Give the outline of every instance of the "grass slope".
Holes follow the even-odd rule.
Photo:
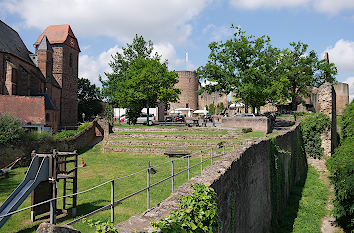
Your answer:
[[[329,193],[328,192],[328,187],[320,180],[319,175],[315,168],[309,164],[307,176],[305,183],[295,186],[291,192],[288,203],[288,205],[278,222],[278,227],[272,231],[274,232],[285,233],[291,232],[296,233],[314,233],[321,232],[321,219],[329,212],[326,208]]]

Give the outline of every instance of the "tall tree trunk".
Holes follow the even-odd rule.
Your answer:
[[[249,106],[247,98],[245,100],[245,113],[248,113],[248,110]]]

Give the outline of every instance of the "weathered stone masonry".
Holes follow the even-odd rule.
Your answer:
[[[150,224],[151,221],[163,218],[169,214],[178,207],[178,197],[185,194],[191,193],[190,184],[195,183],[202,183],[213,188],[217,194],[218,213],[223,227],[221,232],[229,233],[234,232],[270,232],[271,223],[285,207],[292,186],[299,181],[305,176],[307,168],[306,160],[300,149],[298,138],[300,131],[296,125],[290,130],[274,138],[276,143],[281,149],[291,152],[291,155],[285,154],[281,154],[278,158],[278,165],[283,164],[283,168],[276,171],[284,178],[280,189],[276,194],[276,199],[272,198],[272,192],[271,167],[271,141],[267,139],[260,140],[250,146],[240,147],[235,151],[227,153],[225,157],[217,161],[211,166],[204,169],[203,175],[195,177],[181,186],[165,200],[161,202],[158,206],[150,209],[140,216],[134,216],[117,226],[120,233],[137,231],[148,232],[154,231]]]

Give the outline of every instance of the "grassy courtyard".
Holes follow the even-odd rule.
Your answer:
[[[102,142],[94,147],[79,156],[79,161],[82,157],[88,166],[79,169],[78,178],[78,192],[86,190],[111,179],[124,176],[138,171],[147,168],[149,160],[152,166],[171,160],[172,159],[163,155],[154,153],[148,154],[139,154],[116,152],[102,153]],[[81,216],[100,207],[104,206],[110,203],[110,184],[107,184],[94,190],[78,196],[78,215]],[[125,220],[134,215],[141,213],[146,210],[146,191],[122,202],[115,207],[115,224]],[[0,231],[3,232],[35,232],[41,221],[48,221],[47,217],[33,223],[30,220],[30,209],[13,215]],[[146,171],[115,182],[115,201],[140,189],[146,187]],[[18,168],[10,171],[10,178],[0,177],[0,203],[5,200],[23,179],[27,168]],[[225,130],[213,131],[204,130],[195,131],[191,130],[187,131],[189,135],[211,136],[216,137],[209,142],[217,143],[222,141],[239,144],[246,139],[264,136],[264,133],[260,133],[254,132],[245,134],[231,135],[236,138],[227,140],[217,139],[220,135],[227,135],[230,133]],[[150,207],[154,206],[169,196],[171,192],[171,179],[153,187],[150,191]],[[150,176],[150,184],[154,183],[170,175],[171,175],[171,162],[156,168],[156,173]],[[133,140],[140,141],[155,140],[167,143],[173,147],[176,140],[174,137],[181,134],[181,130],[185,131],[186,129],[179,129],[175,131],[170,131],[166,133],[168,137],[163,139],[156,139],[145,137],[136,138]],[[105,221],[110,221],[110,210],[108,209],[94,215],[89,219]],[[194,154],[191,158],[191,166],[200,162],[200,148],[196,147],[188,148]],[[187,167],[187,159],[181,159],[174,163],[175,174]],[[187,181],[187,172],[175,177],[174,186],[175,189],[182,184]],[[80,222],[73,226],[82,232],[94,232],[94,229]],[[71,221],[63,215],[59,215],[57,219],[58,225]],[[200,174],[200,165],[191,170],[191,177]],[[62,196],[62,182],[58,182],[58,196]],[[30,205],[30,197],[19,207],[22,208]],[[203,139],[194,139],[193,143],[203,143]],[[62,201],[58,200],[58,209],[62,208]],[[140,128],[143,133],[143,127],[136,127],[139,134]],[[209,166],[211,162],[207,161],[203,166]],[[233,150],[230,144],[226,151]],[[205,158],[209,157],[210,153],[206,153]],[[67,199],[67,203],[71,203],[71,199]],[[223,149],[218,149],[219,153]],[[145,136],[152,135],[147,133]]]

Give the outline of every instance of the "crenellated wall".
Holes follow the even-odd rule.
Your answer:
[[[305,156],[301,148],[301,140],[299,126],[295,126],[290,130],[279,135],[274,139],[270,139],[264,138],[249,146],[242,146],[231,152],[228,152],[226,156],[217,161],[211,166],[204,169],[202,175],[195,177],[181,186],[157,206],[148,210],[140,216],[133,216],[128,220],[117,225],[117,227],[120,233],[131,232],[153,232],[150,222],[168,216],[173,210],[177,209],[179,196],[189,194],[191,191],[190,185],[193,183],[201,183],[214,188],[217,194],[218,213],[222,224],[222,232],[228,233],[233,232],[269,232],[271,227],[272,222],[276,225],[276,220],[286,205],[291,188],[296,183],[304,179],[307,169],[307,165]],[[280,149],[284,152],[287,153],[280,153]],[[153,188],[158,190],[158,186]]]

